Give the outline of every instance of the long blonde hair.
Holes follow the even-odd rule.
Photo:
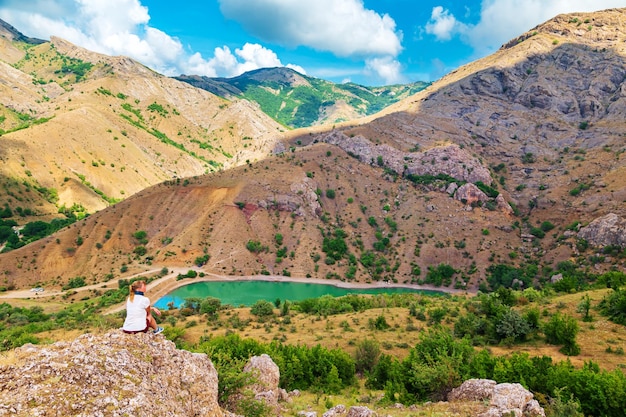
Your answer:
[[[133,302],[134,300],[135,291],[143,285],[145,285],[145,281],[141,280],[140,280],[132,283],[129,287],[129,298],[130,302]]]

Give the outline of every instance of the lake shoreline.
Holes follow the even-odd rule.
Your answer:
[[[289,280],[282,277],[271,277],[265,280],[258,277],[243,280],[235,277],[229,279],[214,278],[198,280],[191,278],[183,280],[189,282],[176,288],[159,298],[155,297],[151,298],[154,306],[163,309],[180,308],[187,299],[203,299],[207,297],[216,298],[226,305],[250,307],[260,300],[270,301],[281,300],[293,302],[297,302],[307,299],[314,299],[327,296],[338,297],[353,295],[410,294],[437,297],[448,296],[447,293],[430,289],[417,288],[381,283],[377,285],[340,285],[340,283],[324,280],[313,282],[309,280]]]
[[[190,268],[182,267],[153,266],[153,267],[126,277],[119,277],[126,279],[142,277],[146,278],[167,268],[168,272],[148,284],[148,295],[152,301],[158,300],[180,287],[199,282],[242,281],[260,281],[306,283],[328,285],[346,289],[389,288],[404,288],[442,293],[454,295],[475,295],[476,291],[442,287],[426,284],[418,284],[396,283],[384,281],[368,282],[348,282],[335,279],[296,277],[288,277],[280,275],[246,275],[242,276],[224,275],[205,271],[201,268],[194,267]],[[0,299],[9,300],[32,300],[41,302],[54,297],[64,295],[67,291],[58,289],[46,290],[42,292],[34,292],[28,289],[23,289],[0,293]],[[118,287],[116,282],[108,281],[76,288],[70,290],[79,293],[94,290],[104,291]],[[125,303],[120,303],[107,309],[103,314],[111,314],[125,309]],[[185,275],[190,269],[199,274],[196,278],[188,278],[178,279],[178,276]]]
[[[461,295],[472,295],[466,290],[437,287],[433,285],[426,285],[399,283],[380,281],[370,283],[362,282],[347,282],[339,280],[315,278],[295,277],[289,277],[277,275],[259,275],[237,276],[228,276],[204,272],[205,276],[202,277],[177,279],[177,277],[167,276],[151,283],[147,286],[151,293],[151,299],[155,302],[166,296],[179,288],[184,286],[202,282],[226,282],[249,281],[281,282],[288,283],[304,283],[322,285],[328,285],[344,289],[369,289],[402,288],[420,291],[425,291],[434,292],[442,294]]]

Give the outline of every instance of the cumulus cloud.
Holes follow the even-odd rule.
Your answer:
[[[386,56],[386,57],[366,59],[366,64],[365,73],[373,72],[377,78],[382,79],[385,84],[397,84],[405,81],[401,74],[401,63],[392,57]]]
[[[237,21],[251,33],[264,41],[271,42],[286,46],[305,46],[321,51],[328,51],[340,57],[389,56],[397,56],[401,50],[402,33],[397,31],[395,22],[388,14],[381,15],[371,10],[365,9],[362,0],[320,0],[304,2],[300,0],[219,0],[221,11],[227,17]]]
[[[228,46],[215,48],[213,58],[206,60],[198,53],[193,54],[186,62],[182,64],[183,72],[190,74],[199,74],[211,77],[233,77],[249,71],[261,68],[285,66],[306,75],[306,71],[300,66],[292,64],[283,65],[275,52],[258,44],[247,43],[241,48],[236,48],[234,54]]]
[[[445,41],[449,40],[463,29],[464,26],[447,10],[441,6],[437,6],[432,9],[431,17],[425,28],[426,33],[434,35],[438,40]]]
[[[269,66],[283,66],[276,53],[258,44],[247,44],[233,53],[228,47],[216,48],[212,58],[205,59],[198,53],[189,54],[177,38],[149,25],[150,18],[148,8],[142,5],[139,0],[35,0],[25,2],[21,0],[4,0],[0,6],[0,17],[31,36],[47,39],[52,35],[58,36],[87,49],[109,55],[125,55],[133,58],[161,73],[168,75],[177,75],[183,73],[229,77],[238,75],[246,71]],[[288,64],[288,66],[304,74],[304,69],[296,65]]]

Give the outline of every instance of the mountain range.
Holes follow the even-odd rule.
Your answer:
[[[262,110],[272,118],[284,125],[293,128],[307,127],[320,124],[334,124],[377,113],[386,107],[424,89],[429,83],[417,82],[409,84],[378,87],[369,87],[351,83],[337,84],[307,76],[285,67],[280,68],[264,68],[248,72],[233,78],[213,78],[202,76],[190,76],[182,75],[175,78],[210,92],[226,99],[241,98],[258,103]]]
[[[561,15],[513,39],[494,54],[457,69],[422,90],[369,115],[382,106],[375,93],[356,94],[357,86],[346,89],[360,103],[341,115],[321,116],[319,103],[349,103],[348,92],[331,99],[320,92],[341,89],[285,69],[262,70],[229,80],[209,80],[191,76],[175,79],[162,76],[128,58],[99,55],[53,37],[50,42],[34,43],[2,27],[0,34],[0,115],[1,201],[18,220],[50,219],[67,210],[93,214],[50,236],[0,256],[5,288],[23,288],[37,284],[62,286],[79,275],[92,283],[166,266],[194,267],[225,275],[277,274],[348,280],[442,284],[476,291],[497,268],[523,272],[507,276],[509,286],[527,286],[547,278],[563,263],[598,271],[625,267],[621,242],[626,214],[625,138],[626,89],[626,9],[615,9],[598,12]],[[280,112],[249,101],[272,88],[276,96],[295,116],[290,119]],[[394,89],[397,98],[412,93],[419,85]],[[299,103],[288,101],[298,95],[299,83],[309,83]],[[308,94],[318,101],[300,116]],[[325,122],[330,123],[291,131],[287,127]]]

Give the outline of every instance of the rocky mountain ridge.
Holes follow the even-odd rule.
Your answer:
[[[392,105],[381,114],[324,130],[290,131],[287,141],[271,140],[273,157],[242,161],[242,166],[205,176],[164,183],[148,189],[45,240],[0,258],[5,270],[5,285],[20,288],[37,283],[60,286],[76,275],[95,282],[160,266],[194,266],[196,258],[209,259],[201,265],[207,270],[234,275],[279,274],[364,281],[393,280],[406,283],[420,283],[436,265],[451,265],[456,272],[450,285],[475,290],[486,279],[490,265],[549,270],[564,261],[598,272],[625,265],[619,251],[606,251],[605,245],[621,247],[620,240],[605,241],[577,233],[594,220],[610,214],[625,219],[626,186],[622,114],[625,95],[623,63],[626,28],[623,8],[591,13],[577,13],[558,17],[530,31],[492,55],[458,69],[407,100]],[[345,242],[345,251],[337,254],[323,244],[331,239]],[[132,236],[137,231],[145,231],[147,242],[140,242]],[[536,284],[547,278],[535,272]],[[104,95],[103,99],[114,102],[117,98]]]

